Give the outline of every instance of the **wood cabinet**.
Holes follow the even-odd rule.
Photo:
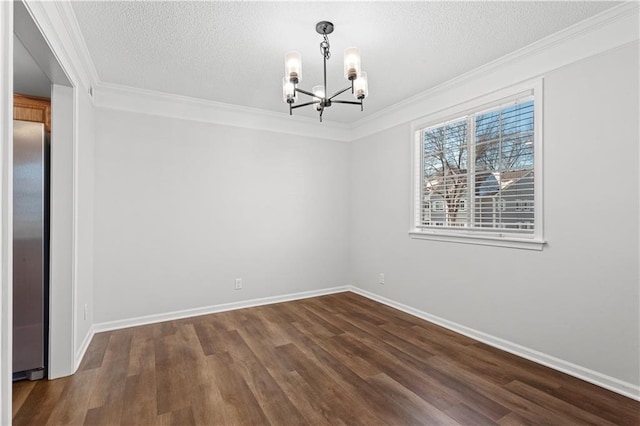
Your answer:
[[[51,133],[51,103],[50,99],[46,98],[37,97],[18,94],[14,94],[13,118],[16,120],[44,123],[45,131]]]

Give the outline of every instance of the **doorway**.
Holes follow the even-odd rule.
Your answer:
[[[50,252],[50,292],[48,374],[49,379],[72,375],[83,352],[76,343],[78,330],[78,307],[76,282],[78,227],[77,215],[78,207],[78,134],[83,133],[91,144],[92,116],[92,105],[83,90],[77,90],[76,84],[82,84],[84,73],[75,68],[74,46],[67,45],[69,36],[63,24],[67,15],[59,9],[65,7],[37,1],[16,0],[12,1],[0,1],[0,208],[0,332],[0,424],[10,424],[12,413],[12,348],[13,298],[12,289],[13,273],[12,168],[14,57],[14,36],[18,38],[50,81],[52,122],[51,137]],[[82,322],[80,342],[90,338],[90,320]],[[91,308],[90,277],[86,280],[88,296],[83,293],[83,303]],[[88,125],[79,126],[78,116],[89,117]],[[88,203],[89,217],[92,211]],[[90,238],[92,230],[87,228]]]
[[[75,133],[75,110],[74,87],[35,21],[30,6],[16,0],[13,4],[13,31],[14,43],[13,80],[14,92],[51,99],[50,195],[46,198],[50,201],[50,250],[48,272],[50,278],[48,287],[50,307],[47,317],[49,323],[45,358],[49,361],[47,377],[52,378],[67,376],[73,372],[75,344],[74,299],[74,212],[75,160],[74,155]]]

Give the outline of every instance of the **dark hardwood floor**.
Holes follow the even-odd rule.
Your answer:
[[[512,425],[640,425],[640,403],[564,374],[504,352],[352,293],[337,294],[96,334],[75,376],[50,381],[16,382],[13,387],[13,420],[15,425],[71,424],[178,425],[272,424],[277,425],[409,425],[413,424]]]

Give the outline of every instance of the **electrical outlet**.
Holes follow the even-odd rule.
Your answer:
[[[88,305],[86,304],[84,304],[84,309],[83,316],[84,320],[87,320],[88,316]]]
[[[384,273],[380,273],[379,276],[379,284],[384,285],[385,283],[385,277]]]
[[[241,278],[237,278],[236,280],[235,278],[235,289],[238,290],[242,289],[242,280]]]

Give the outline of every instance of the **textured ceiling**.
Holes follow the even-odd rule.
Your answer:
[[[320,36],[315,31],[315,24],[323,19],[333,22],[336,30],[329,36],[332,56],[328,64],[328,92],[334,92],[348,85],[342,74],[343,49],[352,46],[360,47],[362,54],[362,69],[369,74],[369,93],[363,113],[356,106],[334,105],[325,112],[325,120],[350,123],[523,47],[617,4],[613,2],[574,1],[566,2],[309,2],[118,2],[74,2],[72,6],[100,81],[273,111],[287,113],[287,105],[282,101],[281,82],[284,72],[284,53],[290,50],[301,51],[303,60],[303,80],[299,87],[309,90],[322,82],[322,57],[319,50]],[[309,107],[296,110],[293,114],[318,117]],[[308,100],[302,95],[299,102]]]

